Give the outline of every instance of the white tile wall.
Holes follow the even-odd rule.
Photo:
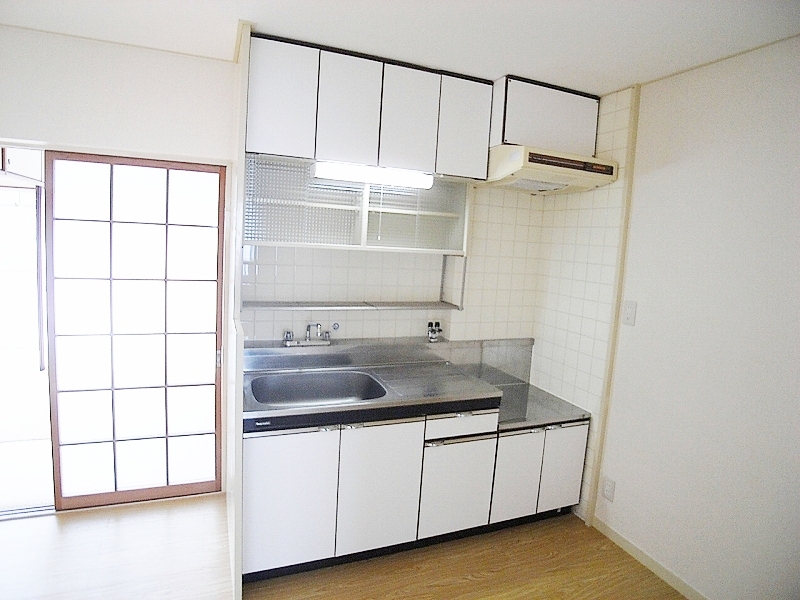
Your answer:
[[[531,373],[532,383],[591,412],[592,416],[581,505],[576,510],[581,515],[586,507],[589,478],[597,455],[597,435],[604,390],[618,269],[620,236],[624,202],[624,184],[632,89],[627,89],[602,98],[598,126],[597,157],[616,160],[620,166],[618,180],[611,185],[579,194],[547,197],[542,206],[541,222],[534,262],[537,275],[533,333],[535,341]]]
[[[532,337],[536,278],[534,258],[538,239],[542,200],[525,193],[503,188],[477,188],[471,211],[466,280],[463,311],[453,311],[448,315],[446,335],[451,340],[526,338]]]
[[[247,245],[243,250],[242,300],[364,301],[438,301],[440,292],[442,257],[438,255],[337,249],[321,249]],[[248,309],[242,311],[241,320],[247,339],[273,340],[281,339],[284,331],[291,330],[301,336],[309,322],[320,322],[325,330],[331,330],[332,338],[361,338],[425,336],[427,321],[443,321],[447,311],[430,310],[369,310],[299,311]],[[333,330],[333,323],[338,323],[340,328]]]

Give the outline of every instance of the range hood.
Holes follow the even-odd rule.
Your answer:
[[[526,146],[502,144],[490,148],[487,185],[510,187],[536,195],[562,194],[586,191],[616,181],[618,174],[617,162],[543,150]]]

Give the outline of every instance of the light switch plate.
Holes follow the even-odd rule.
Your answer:
[[[615,488],[615,481],[605,478],[603,481],[602,490],[602,494],[609,502],[613,502],[614,498]]]
[[[635,325],[637,305],[636,301],[624,301],[623,306],[623,311],[622,320],[624,324],[631,326]]]

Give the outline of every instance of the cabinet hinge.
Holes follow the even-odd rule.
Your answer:
[[[216,361],[215,359],[216,368],[220,368],[222,363],[222,351],[223,350],[219,349],[216,352]]]

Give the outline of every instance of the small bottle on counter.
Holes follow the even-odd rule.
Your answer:
[[[428,322],[428,340],[431,344],[439,341],[439,335],[442,331],[440,326],[440,322]]]

